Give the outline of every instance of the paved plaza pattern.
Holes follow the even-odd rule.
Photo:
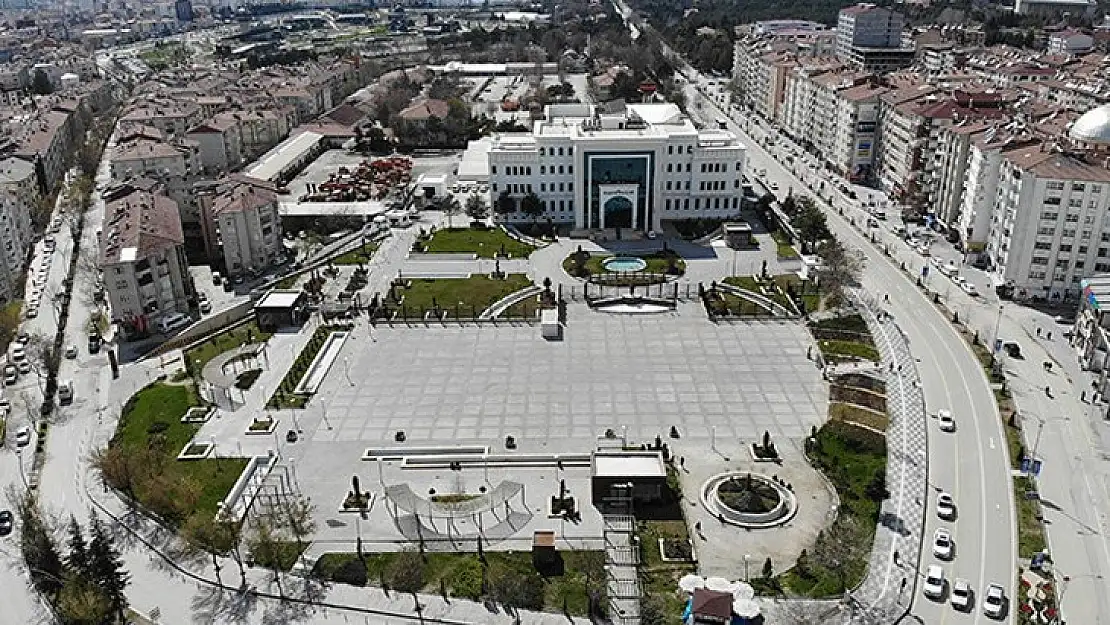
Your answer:
[[[440,443],[479,442],[500,448],[506,435],[515,435],[521,450],[561,452],[591,450],[594,442],[607,428],[645,442],[677,425],[684,438],[709,442],[710,437],[753,440],[767,429],[773,436],[797,439],[808,435],[811,426],[820,423],[828,397],[819,372],[805,356],[811,340],[801,324],[761,322],[716,325],[708,322],[699,306],[683,304],[674,314],[627,316],[592,312],[572,303],[564,341],[546,342],[533,325],[378,325],[371,341],[364,332],[356,332],[313,402],[324,402],[330,428],[322,422],[311,436],[313,442],[350,441],[392,445],[395,432],[405,430],[407,441]]]

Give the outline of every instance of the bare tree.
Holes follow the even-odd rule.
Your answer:
[[[198,512],[191,515],[181,529],[181,535],[191,548],[201,550],[211,555],[213,565],[218,582],[222,583],[218,556],[228,554],[236,548],[239,538],[236,524],[219,521],[213,516],[203,512]],[[245,571],[241,562],[237,559],[239,564],[241,577],[245,580]]]
[[[841,514],[831,527],[819,533],[813,552],[809,557],[810,562],[826,569],[837,577],[840,592],[846,589],[847,578],[850,571],[858,562],[860,557],[867,557],[866,533],[858,518]]]
[[[819,286],[826,297],[829,308],[837,308],[845,302],[845,287],[857,285],[864,266],[863,258],[856,251],[846,249],[837,239],[833,238],[825,242],[817,251],[821,259],[821,265],[818,274]]]
[[[247,539],[248,547],[254,561],[271,570],[273,574],[273,581],[277,586],[280,597],[285,597],[281,579],[286,548],[285,543],[280,537],[280,522],[276,515],[271,513],[251,514],[249,522],[250,533]]]

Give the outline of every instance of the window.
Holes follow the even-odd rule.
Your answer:
[[[678,154],[682,154],[683,152],[683,146],[679,145],[681,146],[678,146]]]
[[[687,152],[688,154],[692,154],[693,152],[692,145],[688,145],[687,148]]]
[[[1085,190],[1085,184],[1083,183],[1073,183],[1071,187],[1072,191],[1081,192]]]
[[[1091,230],[1087,229],[1086,229],[1082,231],[1082,238],[1085,239],[1089,239],[1091,236]]]
[[[491,165],[490,170],[491,168],[491,174],[496,175],[497,173],[497,166],[495,165]]]
[[[700,167],[701,174],[702,173],[706,173],[707,169],[707,165],[706,163],[702,163]]]
[[[572,164],[567,166],[567,173],[569,174],[573,174],[573,166]]]
[[[706,182],[705,181],[701,181],[699,184],[699,190],[704,191],[705,189]]]
[[[559,192],[563,192],[564,190],[564,183],[560,182],[559,185]]]
[[[546,174],[546,166],[542,165],[541,164],[539,171],[539,172],[541,176]]]
[[[1084,224],[1086,225],[1090,225],[1094,223],[1094,216],[1092,215],[1086,215],[1084,219]]]
[[[737,196],[733,196],[732,201],[732,208],[737,210],[738,206],[738,202],[739,198]]]
[[[1071,198],[1068,202],[1068,206],[1072,208],[1081,208],[1083,204],[1082,198]]]
[[[1072,250],[1072,245],[1068,244],[1063,244],[1065,245],[1061,245],[1059,251],[1063,253],[1064,252],[1071,252]]]
[[[1040,218],[1043,220],[1054,220],[1058,219],[1058,213],[1054,212],[1042,212]]]
[[[565,211],[565,201],[563,200],[559,200],[559,207],[560,211]]]
[[[687,162],[686,165],[685,171],[688,173],[691,172],[691,163]]]
[[[1062,231],[1062,236],[1066,238],[1070,238],[1075,236],[1075,230],[1073,229],[1066,229]]]
[[[695,198],[694,203],[694,209],[696,210],[700,208],[700,198]]]
[[[545,192],[546,190],[546,184],[542,182],[540,184],[540,192]]]
[[[1036,265],[1048,265],[1048,258],[1044,257],[1033,257],[1031,260],[1031,264]]]
[[[573,182],[569,182],[568,184],[567,182],[567,191],[569,192],[573,192]]]
[[[668,180],[667,182],[666,180],[666,189],[667,191],[671,191],[672,189],[672,182]]]
[[[685,190],[689,191],[690,189],[690,181],[688,180],[686,181],[685,182]]]
[[[574,200],[572,199],[568,201],[568,210],[573,211],[574,211]]]
[[[1079,215],[1077,214],[1068,214],[1065,219],[1066,223],[1077,223],[1079,219]]]
[[[684,210],[689,210],[690,206],[689,198],[685,198],[683,204],[684,202]],[[680,148],[681,150],[681,145]]]
[[[1064,183],[1060,181],[1050,181],[1046,183],[1046,188],[1050,190],[1064,190]]]
[[[716,197],[714,203],[714,208],[720,209],[720,202],[721,198],[720,197]]]
[[[561,175],[565,172],[562,170],[564,169],[562,165],[559,165],[558,168],[558,174]]]
[[[672,165],[671,163],[667,163],[666,170],[669,173],[673,172],[672,171]]]
[[[669,211],[671,209],[671,205],[672,201],[669,198],[665,200],[665,210]]]
[[[1061,204],[1061,197],[1045,197],[1043,204],[1047,206],[1057,206]]]
[[[735,171],[740,172],[742,169],[742,162],[738,161],[735,164]]]
[[[498,190],[498,185],[497,183],[493,183],[491,189],[492,187],[492,191],[496,193]]]
[[[545,156],[545,149],[544,147],[540,147],[539,150],[539,155],[542,156],[540,157]]]
[[[563,156],[563,149],[564,148],[560,147],[558,149],[558,156]]]
[[[527,192],[530,193],[531,193],[533,189],[532,184],[527,184]]]
[[[531,176],[532,172],[531,173],[531,168],[532,167],[528,166],[526,168],[526,174],[527,176]]]
[[[1033,249],[1040,250],[1050,250],[1052,246],[1051,247],[1051,243],[1045,242],[1036,242]]]
[[[1092,194],[1100,194],[1101,192],[1101,185],[1097,184],[1092,184],[1091,191]]]
[[[673,155],[674,151],[674,146],[670,145],[668,147],[668,155]]]
[[[741,183],[740,179],[735,179],[734,182],[734,188],[738,189],[741,186],[740,181]]]
[[[1078,249],[1078,253],[1081,254],[1086,254],[1088,251],[1088,246],[1080,246]]]
[[[1055,267],[1060,268],[1065,268],[1067,267],[1069,263],[1068,259],[1058,259],[1055,264]]]

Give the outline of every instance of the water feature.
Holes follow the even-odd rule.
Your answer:
[[[602,261],[602,265],[607,271],[621,273],[642,271],[647,268],[647,262],[641,258],[629,256],[615,256]]]

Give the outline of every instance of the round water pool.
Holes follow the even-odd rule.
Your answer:
[[[643,271],[647,266],[647,262],[641,258],[628,256],[616,256],[603,261],[602,265],[607,271],[614,272],[632,272]]]

